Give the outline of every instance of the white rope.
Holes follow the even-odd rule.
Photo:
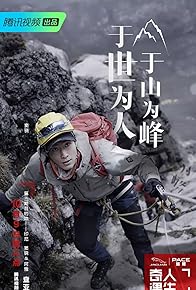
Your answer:
[[[185,201],[196,205],[196,200],[188,197],[184,197],[183,195],[183,197],[173,193],[164,192],[165,195],[169,196]],[[169,253],[172,254],[172,252],[170,246],[169,238],[167,228],[167,223],[165,217],[165,213],[163,216],[163,220],[165,235],[167,245]]]
[[[196,205],[196,199],[190,198],[188,197],[180,196],[176,194],[168,192],[164,192],[164,194],[169,196],[174,197],[178,199],[183,200]]]
[[[165,215],[164,213],[163,218],[164,228],[166,241],[169,253],[172,254],[172,252],[170,246],[168,234],[167,229],[167,225],[165,217]]]

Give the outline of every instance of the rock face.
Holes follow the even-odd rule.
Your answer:
[[[71,69],[73,77],[82,85],[90,90],[94,96],[96,104],[96,109],[92,103],[92,107],[93,110],[108,117],[115,125],[117,121],[117,115],[119,111],[122,111],[122,102],[115,108],[111,110],[117,98],[116,94],[113,93],[112,86],[116,86],[120,85],[123,86],[123,92],[132,92],[132,105],[130,109],[124,112],[124,117],[123,119],[128,129],[137,136],[130,140],[123,132],[122,127],[118,132],[119,137],[118,142],[120,146],[128,149],[135,144],[134,150],[138,150],[144,154],[150,155],[155,161],[161,173],[178,167],[178,163],[182,160],[179,153],[178,147],[176,142],[170,134],[171,126],[167,117],[161,109],[159,102],[159,98],[153,95],[146,95],[145,98],[141,98],[140,93],[140,88],[141,82],[147,83],[148,75],[138,66],[134,64],[133,69],[132,78],[136,80],[132,83],[127,76],[127,82],[117,81],[119,80],[115,69],[113,78],[117,80],[111,84],[108,83],[108,67],[107,63],[108,59],[106,55],[85,55],[80,58],[74,63],[72,65]],[[163,143],[159,144],[158,148],[153,148],[153,146],[145,143],[139,144],[139,126],[144,121],[143,116],[145,115],[147,108],[144,104],[144,100],[147,104],[150,100],[153,105],[159,105],[159,117],[155,120],[161,123],[161,128],[164,129],[163,136]],[[145,122],[149,125],[153,120],[150,114],[145,118]],[[82,101],[86,102],[85,95]],[[123,70],[126,70],[125,66]]]
[[[66,108],[65,110],[66,101],[65,97],[71,89],[73,82],[70,73],[62,69],[59,65],[58,60],[49,53],[42,51],[23,50],[21,53],[8,57],[2,57],[0,69],[0,78],[1,82],[0,89],[1,115],[0,135],[1,139],[0,145],[3,152],[10,154],[11,159],[14,161],[16,166],[20,163],[22,167],[28,159],[22,157],[27,154],[27,158],[31,153],[35,151],[36,145],[35,138],[33,132],[34,124],[39,116],[49,111],[59,111],[67,113]],[[24,134],[24,124],[29,123],[29,130],[30,134]]]
[[[49,45],[47,45],[37,40],[33,41],[31,40],[26,42],[26,48],[29,50],[33,51],[44,50],[44,51],[52,53],[52,55],[58,59],[59,63],[59,64],[63,69],[68,71],[70,70],[70,66],[68,57],[66,53],[60,49],[54,47]]]
[[[31,289],[41,290],[44,284],[49,285],[43,289],[55,289],[57,285],[51,286],[51,283],[55,283],[59,278],[57,274],[53,282],[50,280],[51,273],[56,269],[58,268],[58,263],[57,258],[51,250],[58,246],[62,247],[64,244],[73,242],[73,209],[68,201],[61,197],[61,200],[56,200],[58,211],[58,216],[54,218],[53,206],[51,196],[47,195],[43,195],[44,184],[43,183],[42,190],[35,200],[28,198],[28,211],[29,217],[27,226],[29,235],[29,241],[23,241],[23,235],[25,227],[24,221],[24,217],[22,214],[24,207],[24,197],[21,198],[22,205],[20,209],[20,230],[21,236],[19,239],[21,243],[20,250],[20,255],[21,265],[18,267],[13,267],[13,232],[16,232],[11,225],[13,226],[12,211],[4,215],[0,214],[0,269],[2,269],[0,276],[0,289],[12,289],[13,285],[13,279],[14,271],[19,271],[20,283],[22,283],[22,277],[25,276],[24,268],[23,264],[24,260],[24,247],[28,246],[29,250],[29,254],[28,258],[29,266],[28,276],[30,277],[31,285]],[[11,171],[11,165],[7,157],[0,154],[0,189],[5,191],[10,187],[14,180]],[[64,273],[66,277],[73,269],[72,262],[69,267],[69,261],[68,261],[66,274],[59,266],[60,274]],[[63,270],[65,269],[66,258],[63,262]],[[43,267],[42,264],[43,260],[45,262]],[[44,268],[47,263],[48,268]],[[41,190],[39,186],[38,191]]]
[[[2,57],[0,67],[0,100],[1,104],[0,131],[0,145],[4,153],[8,153],[15,164],[17,171],[20,167],[25,165],[29,157],[36,150],[36,141],[33,132],[35,123],[39,116],[50,111],[56,111],[61,112],[71,117],[81,112],[92,111],[107,116],[115,125],[119,106],[111,110],[117,95],[110,93],[111,89],[107,81],[108,68],[105,62],[108,58],[105,56],[98,56],[86,55],[73,64],[70,72],[65,52],[49,48],[53,53],[46,52],[47,47],[38,43],[28,42],[26,49],[16,49],[19,39],[15,37],[15,42],[7,46],[11,53],[6,52]],[[124,147],[129,148],[134,144],[138,145],[138,129],[146,110],[142,99],[139,94],[138,88],[141,81],[146,81],[147,77],[146,73],[139,67],[134,64],[133,71],[133,77],[137,80],[134,82],[126,82],[125,91],[133,91],[132,108],[124,113],[124,121],[127,126],[137,137],[130,141],[129,139],[125,137],[123,132],[119,130],[119,144]],[[145,154],[154,155],[159,168],[166,163],[159,153],[164,152],[167,160],[168,166],[173,165],[180,160],[175,141],[169,137],[170,125],[166,117],[160,107],[159,116],[160,122],[164,131],[164,143],[155,150],[149,146],[137,146],[137,150],[141,150]],[[158,104],[158,99],[152,96],[146,96],[144,100],[148,101],[153,98]],[[29,124],[29,133],[24,133],[26,123]],[[62,59],[64,59],[64,69],[59,64],[59,60],[62,64]],[[10,36],[6,42],[10,43]],[[57,54],[58,58],[52,56]],[[149,116],[146,121],[150,121]],[[15,49],[11,50],[13,45]],[[118,85],[122,84],[118,81]]]
[[[22,40],[19,36],[7,37],[4,34],[1,46],[5,48],[0,56],[1,60],[0,67],[0,103],[1,107],[0,124],[0,148],[2,152],[9,156],[12,161],[12,166],[14,174],[18,174],[23,166],[28,162],[28,158],[36,149],[36,139],[33,131],[35,123],[39,116],[50,111],[61,112],[71,118],[81,112],[87,112],[91,111],[106,116],[115,124],[118,111],[118,108],[111,110],[115,100],[114,95],[110,93],[110,89],[107,78],[107,72],[108,68],[105,63],[107,56],[94,56],[88,55],[81,57],[70,69],[65,53],[48,46],[30,42],[25,48]],[[161,112],[160,121],[165,131],[164,138],[164,143],[157,149],[153,149],[148,146],[138,146],[138,127],[141,121],[145,111],[141,98],[139,98],[137,87],[141,80],[146,80],[146,75],[139,67],[134,66],[133,74],[136,81],[134,85],[130,81],[125,88],[127,92],[133,90],[133,101],[131,110],[126,111],[124,115],[124,121],[129,129],[136,134],[136,138],[130,140],[120,130],[118,141],[120,145],[126,148],[134,147],[134,149],[143,153],[151,155],[155,160],[159,168],[165,166],[164,171],[177,164],[181,159],[175,140],[172,140],[169,133],[171,127],[163,112]],[[29,230],[31,237],[31,270],[36,280],[36,271],[38,271],[44,252],[48,251],[52,246],[55,233],[49,228],[51,214],[46,217],[34,201],[29,200],[30,207],[29,224]],[[3,263],[10,263],[11,259],[11,251],[6,252],[2,249],[10,249],[10,238],[12,229],[2,216],[0,222],[1,233],[0,236],[0,257]],[[3,181],[1,188],[5,191],[10,185],[12,178],[11,174]],[[65,224],[64,210],[65,205],[61,209],[61,221],[60,230]],[[29,131],[27,133],[25,125],[27,123]],[[148,95],[145,100],[151,100]],[[44,205],[42,203],[42,208],[45,213]]]
[[[22,245],[19,247],[20,253],[20,259],[22,264],[24,261],[24,245],[29,246],[29,274],[31,277],[32,285],[36,286],[36,280],[37,276],[43,256],[50,249],[54,242],[53,238],[50,232],[48,220],[34,200],[28,198],[29,210],[29,216],[28,227],[29,237],[29,242],[22,244],[21,236],[19,239]],[[0,287],[5,286],[5,289],[11,289],[13,286],[13,282],[9,275],[13,275],[13,270],[18,271],[22,273],[22,266],[15,268],[12,266],[13,256],[13,232],[15,231],[11,225],[13,225],[12,212],[11,212],[3,216],[0,212],[0,268],[4,269],[3,274],[1,271],[0,280]],[[6,191],[11,185],[14,180],[11,171],[11,165],[9,162],[8,158],[0,154],[0,186],[1,190]],[[20,225],[24,224],[24,216],[20,215]],[[22,205],[21,210],[22,211],[24,207],[24,198],[21,198]],[[23,235],[24,230],[21,226],[21,235]],[[9,281],[7,284],[6,277],[8,277],[7,281]]]
[[[24,246],[29,246],[29,270],[28,274],[31,278],[32,285],[32,289],[38,285],[36,280],[37,278],[37,274],[40,268],[40,265],[43,260],[43,256],[47,253],[52,246],[54,242],[53,238],[49,230],[48,221],[43,213],[36,203],[31,199],[29,199],[29,218],[28,227],[29,237],[29,242],[24,243],[24,245],[20,247],[20,255],[21,263],[25,262],[24,261]],[[21,266],[16,268],[12,266],[13,256],[13,228],[7,223],[8,215],[6,216],[6,220],[0,213],[0,267],[4,268],[4,272],[0,276],[0,287],[6,283],[7,289],[11,289],[13,286],[13,281],[9,278],[8,283],[5,282],[4,276],[13,277],[13,271],[18,271],[21,273],[20,278],[22,280],[22,275],[26,275],[25,274],[22,263]],[[21,198],[22,203],[24,198]],[[21,237],[20,239],[21,243],[22,243]]]

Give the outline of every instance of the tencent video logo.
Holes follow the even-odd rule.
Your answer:
[[[58,32],[61,28],[67,16],[66,12],[0,12],[0,32]]]

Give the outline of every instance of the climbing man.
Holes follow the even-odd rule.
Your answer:
[[[122,181],[125,175],[138,175],[143,183],[145,183],[145,191],[149,192],[152,196],[159,196],[155,185],[162,185],[160,179],[158,171],[152,160],[145,156],[119,147],[112,142],[112,131],[109,132],[109,138],[105,138],[104,134],[108,130],[108,126],[105,126],[108,120],[93,113],[82,114],[86,119],[84,123],[86,127],[96,124],[101,120],[102,124],[100,129],[90,134],[81,130],[76,130],[74,124],[67,119],[64,115],[60,113],[50,112],[40,117],[35,126],[35,131],[39,145],[37,151],[31,158],[28,164],[20,176],[18,176],[15,182],[5,194],[0,193],[0,210],[6,210],[10,209],[12,200],[21,196],[24,194],[25,186],[29,181],[37,183],[45,178],[49,184],[62,186],[68,192],[72,194],[76,200],[74,219],[75,241],[75,245],[79,251],[97,263],[97,267],[92,276],[91,281],[91,287],[94,289],[99,289],[105,285],[105,280],[108,270],[112,268],[114,264],[114,260],[102,244],[97,240],[99,233],[99,224],[103,208],[100,201],[106,198],[110,200],[113,209],[120,213],[126,213],[140,211],[137,194],[134,190],[131,180]],[[144,271],[144,254],[153,252],[150,241],[143,226],[136,226],[121,220],[121,224],[125,234],[131,243],[139,267]],[[128,221],[136,223],[143,223],[141,214],[136,214],[127,217]],[[91,137],[97,134],[96,139]],[[98,137],[101,131],[103,135]],[[77,125],[77,117],[75,123]]]

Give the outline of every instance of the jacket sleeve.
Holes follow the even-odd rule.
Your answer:
[[[24,193],[25,189],[29,191],[29,195],[31,196],[35,195],[35,193],[36,185],[41,181],[45,179],[45,178],[41,171],[40,161],[39,154],[35,153],[31,158],[28,164],[21,174],[17,177],[14,183],[5,193],[6,196],[10,201],[17,198],[21,197]]]
[[[95,141],[96,150],[98,150],[99,154],[104,166],[109,174],[116,176],[121,175],[135,175],[137,174],[140,178],[142,182],[147,182],[148,179],[153,178],[160,180],[159,172],[152,159],[144,155],[134,152],[130,150],[123,149],[115,145],[111,142],[102,138],[101,140]]]

